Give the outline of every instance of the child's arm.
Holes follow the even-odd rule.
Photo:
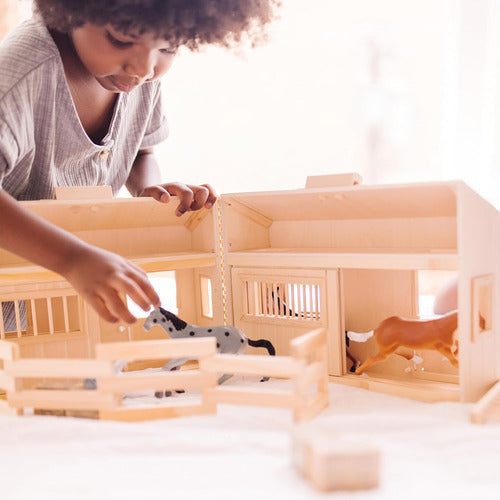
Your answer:
[[[25,208],[0,188],[0,247],[14,253],[61,275],[68,280],[79,294],[107,321],[114,322],[121,320],[131,323],[136,319],[130,312],[120,295],[126,294],[146,311],[152,306],[160,306],[160,299],[150,284],[145,272],[131,262],[115,254],[88,244],[71,234],[48,222]]]
[[[215,202],[217,197],[214,191],[210,185],[206,184],[199,186],[187,185],[180,183],[161,183],[160,170],[151,148],[139,151],[125,186],[133,196],[147,196],[152,197],[161,202],[168,202],[171,196],[177,196],[179,200],[179,204],[175,213],[179,216],[189,210],[197,210],[203,207],[210,208]]]

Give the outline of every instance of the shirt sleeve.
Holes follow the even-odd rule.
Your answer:
[[[164,141],[169,136],[169,130],[167,121],[163,110],[161,90],[161,81],[156,82],[156,87],[152,102],[151,111],[145,133],[139,149],[144,149],[152,147]]]
[[[19,144],[7,123],[0,117],[0,187],[5,176],[16,164],[20,154]]]

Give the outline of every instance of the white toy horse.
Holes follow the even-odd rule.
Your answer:
[[[189,324],[170,312],[160,307],[154,309],[147,318],[144,324],[144,328],[147,332],[154,326],[158,325],[172,338],[192,338],[215,337],[217,344],[217,352],[228,354],[241,354],[245,353],[247,346],[256,347],[263,347],[267,349],[270,355],[275,355],[275,349],[271,342],[265,339],[255,340],[250,339],[237,328],[229,326],[203,327]],[[195,358],[178,358],[169,360],[162,369],[168,371],[178,370],[185,363],[190,360]],[[218,383],[222,383],[232,376],[231,374],[224,374],[219,378]],[[156,397],[162,397],[162,392],[155,392]],[[267,381],[270,377],[265,377],[260,381]],[[172,393],[166,390],[165,395],[168,396]]]

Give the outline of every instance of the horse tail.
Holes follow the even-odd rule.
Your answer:
[[[265,339],[253,340],[249,338],[248,339],[248,345],[252,347],[263,347],[267,349],[269,353],[269,355],[274,356],[276,353],[275,349],[272,343],[269,341]]]
[[[365,342],[374,335],[374,331],[372,329],[371,331],[363,333],[359,333],[350,331],[347,332],[347,337],[351,340],[355,342]]]

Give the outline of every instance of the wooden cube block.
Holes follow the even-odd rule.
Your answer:
[[[332,434],[325,430],[316,429],[312,426],[307,428],[297,428],[293,433],[293,463],[303,475],[317,490],[324,491],[369,489],[377,487],[379,483],[379,470],[380,454],[378,449],[371,444],[347,439],[337,434]]]

